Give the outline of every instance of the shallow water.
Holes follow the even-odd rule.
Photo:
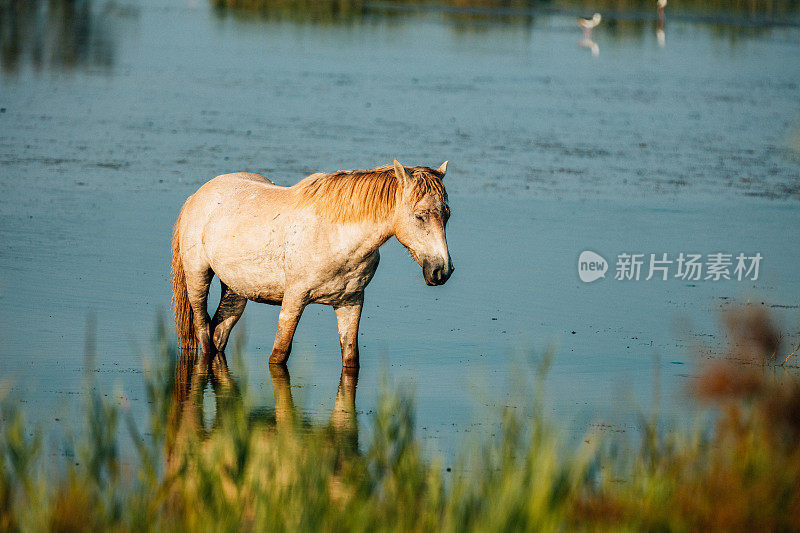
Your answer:
[[[98,321],[96,370],[108,392],[124,398],[138,416],[145,412],[141,353],[151,349],[156,311],[169,312],[169,242],[172,223],[184,199],[211,176],[239,169],[263,173],[278,183],[291,184],[312,172],[376,166],[397,158],[409,165],[451,162],[446,180],[453,213],[447,236],[458,273],[442,288],[425,287],[420,270],[394,241],[385,247],[379,271],[367,291],[360,343],[362,356],[356,403],[360,424],[368,426],[382,376],[414,386],[420,431],[430,450],[450,454],[465,434],[491,435],[500,407],[521,405],[520,387],[533,385],[524,361],[553,347],[557,355],[548,379],[548,407],[578,435],[598,421],[626,431],[652,402],[656,369],[660,370],[662,410],[679,419],[685,416],[698,344],[720,344],[716,312],[736,301],[764,302],[777,317],[793,347],[800,336],[800,245],[800,86],[800,30],[794,25],[713,24],[688,14],[667,22],[665,47],[658,44],[654,20],[625,26],[625,16],[595,29],[598,57],[578,45],[581,35],[570,10],[508,20],[485,13],[474,21],[432,11],[372,9],[359,19],[322,24],[212,9],[208,4],[154,1],[94,3],[85,11],[48,18],[46,9],[3,19],[0,81],[0,371],[40,421],[55,415],[66,425],[81,404],[86,316]],[[588,285],[578,280],[577,257],[584,249],[598,252],[612,263],[618,253],[759,252],[764,257],[758,281],[616,281],[612,275]],[[330,417],[341,373],[333,311],[313,305],[301,320],[289,366],[295,405],[320,423]],[[243,374],[257,404],[272,405],[273,384],[266,365],[278,308],[250,303],[245,314],[247,348]]]

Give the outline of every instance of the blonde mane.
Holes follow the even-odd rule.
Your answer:
[[[397,204],[403,198],[392,164],[368,170],[339,171],[331,174],[312,174],[293,187],[297,191],[296,204],[300,207],[314,207],[317,213],[334,222],[350,222],[377,221],[384,220],[392,215]],[[415,203],[428,194],[434,194],[439,198],[447,212],[447,195],[439,172],[428,167],[403,167],[412,181],[411,199]]]

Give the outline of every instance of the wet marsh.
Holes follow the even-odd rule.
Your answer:
[[[424,2],[322,2],[307,10],[299,3],[248,2],[107,1],[0,3],[0,373],[28,422],[64,435],[84,423],[86,316],[96,316],[96,355],[91,373],[103,400],[125,408],[141,429],[149,424],[154,406],[148,386],[156,377],[141,360],[153,345],[155,315],[170,311],[169,246],[171,228],[181,204],[201,183],[218,174],[240,170],[258,172],[281,184],[293,184],[312,172],[371,167],[399,159],[407,164],[437,165],[449,158],[447,185],[452,213],[447,239],[458,270],[445,287],[425,287],[419,268],[395,242],[386,245],[376,277],[367,288],[354,414],[360,454],[375,444],[375,417],[386,397],[400,385],[413,389],[415,430],[422,459],[451,467],[465,444],[503,435],[502,411],[526,408],[518,390],[535,385],[517,370],[534,354],[555,351],[541,406],[573,443],[583,442],[588,428],[606,428],[603,433],[642,436],[639,415],[656,403],[666,424],[689,425],[699,404],[690,391],[700,378],[701,362],[725,350],[727,336],[717,313],[746,302],[769,310],[790,351],[800,340],[800,245],[800,112],[798,3],[745,3],[669,2],[663,43],[659,41],[655,5],[623,2],[468,2],[442,6]],[[243,318],[244,345],[226,380],[199,380],[185,395],[206,398],[201,416],[209,432],[216,424],[214,387],[231,383],[257,407],[256,420],[277,420],[279,397],[288,402],[303,427],[329,427],[343,383],[334,315],[327,307],[311,306],[300,324],[286,380],[276,382],[267,365],[278,308],[250,303]],[[615,257],[628,253],[760,253],[764,258],[757,280],[614,280]],[[583,284],[577,273],[578,255],[592,249],[611,263],[605,279]],[[603,12],[603,22],[592,31],[599,55],[579,46],[582,35],[575,19]],[[125,436],[119,453],[136,458],[136,446]],[[426,466],[413,483],[436,483]],[[12,435],[10,413],[3,421],[4,438]]]

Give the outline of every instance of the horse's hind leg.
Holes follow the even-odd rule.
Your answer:
[[[189,269],[184,261],[184,267],[186,274],[187,295],[193,311],[193,315],[195,330],[195,335],[199,343],[204,357],[209,358],[213,353],[211,340],[210,319],[207,310],[207,300],[210,283],[213,277],[213,271],[207,266]]]
[[[221,285],[221,297],[219,306],[212,321],[213,343],[218,352],[224,352],[231,330],[242,315],[246,305],[247,299],[237,294],[224,283],[220,281]]]

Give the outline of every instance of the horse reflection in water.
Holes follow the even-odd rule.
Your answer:
[[[166,450],[168,471],[182,467],[176,460],[191,439],[197,439],[201,446],[217,431],[222,431],[226,416],[235,416],[245,409],[242,393],[236,380],[230,372],[224,354],[216,354],[210,362],[200,356],[183,354],[179,357],[175,377],[175,390],[170,433]],[[320,431],[326,434],[341,459],[358,455],[358,429],[355,407],[355,400],[358,377],[358,368],[343,367],[341,374],[330,420],[326,423],[316,423],[303,416],[294,403],[289,370],[283,365],[269,365],[274,399],[274,409],[259,407],[243,413],[248,426],[265,429],[267,434],[285,431]],[[205,419],[205,394],[209,384],[213,392],[215,405],[213,420],[208,424]]]

